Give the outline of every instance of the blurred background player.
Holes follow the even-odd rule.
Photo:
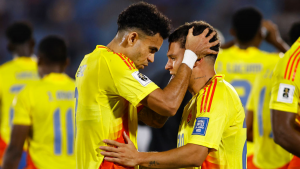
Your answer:
[[[147,77],[139,72],[139,69],[144,69],[150,62],[154,62],[154,55],[160,48],[164,40],[168,37],[170,29],[170,20],[165,16],[153,5],[144,2],[140,2],[131,5],[120,14],[118,20],[118,32],[111,42],[106,46],[98,45],[94,51],[84,57],[78,69],[76,76],[76,122],[77,126],[76,141],[76,154],[77,168],[123,168],[123,166],[106,161],[103,155],[96,151],[99,146],[105,146],[103,139],[109,139],[124,143],[123,130],[131,138],[137,147],[136,141],[137,123],[139,120],[150,126],[162,126],[166,121],[168,116],[174,116],[179,107],[186,92],[192,68],[198,57],[208,54],[218,54],[209,47],[216,45],[218,41],[210,43],[209,40],[213,37],[205,37],[208,31],[208,29],[199,37],[191,37],[187,40],[186,53],[185,58],[179,68],[179,72],[165,88],[161,89]],[[137,115],[137,107],[141,104],[146,105]]]
[[[67,48],[63,39],[55,36],[48,36],[41,41],[38,48],[38,69],[39,75],[42,79],[32,84],[28,85],[17,95],[15,109],[15,116],[13,120],[13,126],[11,140],[4,157],[3,169],[16,169],[21,156],[23,144],[27,138],[29,145],[28,152],[28,168],[35,169],[57,169],[76,168],[75,163],[74,145],[75,135],[74,136],[75,125],[74,104],[75,106],[74,94],[75,82],[70,78],[64,72],[68,63],[67,54]]]
[[[251,90],[246,109],[247,109],[247,115],[246,119],[247,129],[247,140],[254,143],[254,147],[253,160],[247,163],[247,169],[287,169],[288,165],[290,161],[290,154],[279,145],[274,142],[271,121],[270,109],[269,108],[271,88],[272,88],[271,79],[273,74],[273,70],[276,64],[276,63],[266,66],[256,78],[256,79]]]
[[[207,55],[197,61],[194,66],[192,74],[189,81],[189,90],[193,95],[193,97],[186,106],[183,114],[182,119],[178,133],[178,148],[163,152],[145,153],[137,153],[131,141],[128,145],[115,142],[107,141],[108,144],[112,143],[119,148],[105,147],[100,147],[107,151],[113,151],[114,153],[104,151],[101,153],[109,157],[105,158],[110,161],[118,162],[124,165],[131,166],[140,165],[144,167],[155,168],[194,168],[211,169],[215,168],[246,169],[246,134],[245,113],[239,97],[233,87],[224,80],[224,76],[216,73],[214,69],[214,65],[217,55]],[[218,38],[213,27],[203,21],[197,22],[187,23],[179,27],[170,35],[169,40],[170,46],[167,54],[169,59],[167,63],[166,67],[175,77],[179,71],[179,67],[183,59],[185,49],[186,37],[192,36],[192,34],[196,36],[203,32],[206,28],[210,28],[209,36],[213,36],[212,41],[216,41]],[[219,51],[220,43],[215,46],[211,47],[212,50]],[[109,158],[110,156],[116,158]]]
[[[294,155],[292,160],[289,165],[289,169],[296,169],[300,168],[300,145],[299,147],[300,139],[300,107],[299,109],[300,101],[300,72],[299,68],[300,56],[300,22],[296,22],[292,27],[289,33],[290,40],[294,42],[290,50],[287,51],[283,58],[280,59],[275,68],[273,77],[272,78],[272,89],[270,105],[272,121],[272,126],[274,138],[274,141],[286,150]]]
[[[216,62],[216,72],[218,73],[225,74],[225,79],[235,88],[239,95],[243,105],[245,107],[253,84],[256,76],[258,74],[269,64],[274,65],[277,61],[279,59],[279,55],[277,54],[265,52],[260,50],[259,47],[261,43],[264,39],[271,44],[276,47],[279,51],[284,52],[287,50],[288,46],[281,38],[276,26],[272,22],[268,21],[263,21],[263,17],[261,13],[256,9],[252,7],[246,7],[242,8],[235,12],[232,18],[232,27],[230,31],[234,38],[234,45],[228,48],[221,51]],[[249,157],[248,162],[251,161],[252,156],[253,152],[252,144],[250,142],[248,145],[248,155]]]
[[[12,55],[13,56],[13,60],[7,62],[0,67],[0,104],[1,108],[0,119],[0,160],[2,161],[6,147],[10,140],[12,121],[14,114],[14,110],[12,106],[13,99],[16,95],[25,85],[29,84],[38,79],[37,72],[37,66],[36,59],[33,55],[34,47],[35,43],[33,37],[33,31],[31,27],[28,23],[22,22],[16,22],[9,26],[6,31],[6,36],[8,40],[7,48]],[[26,161],[26,154],[24,151],[20,164],[20,168],[25,167]]]

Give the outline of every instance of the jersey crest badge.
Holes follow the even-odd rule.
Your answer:
[[[150,83],[152,82],[147,76],[143,74],[138,71],[136,71],[132,73],[132,75],[137,81],[138,79],[138,81],[141,85],[145,87],[146,86]]]
[[[196,118],[196,120],[194,128],[192,135],[200,135],[205,136],[207,128],[209,122],[209,118],[207,117],[198,117],[200,118]]]
[[[295,86],[287,84],[281,83],[280,82],[279,89],[277,99],[278,102],[291,103],[293,103],[293,98],[295,87]]]

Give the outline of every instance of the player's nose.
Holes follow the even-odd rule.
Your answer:
[[[154,61],[154,54],[150,54],[147,59],[149,62],[153,63]]]
[[[165,64],[165,69],[168,70],[172,69],[173,65],[170,60],[169,58],[168,61],[166,65]]]

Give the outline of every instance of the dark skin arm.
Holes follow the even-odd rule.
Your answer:
[[[163,89],[159,89],[161,88],[155,90],[142,100],[141,102],[144,106],[148,107],[155,112],[163,116],[174,116],[176,113],[184,97],[187,90],[188,84],[191,75],[192,69],[185,64],[183,62],[180,66],[176,75],[168,85]],[[220,41],[215,41],[211,43],[209,41],[215,34],[215,32],[211,33],[207,38],[208,29],[205,29],[202,34],[197,36],[193,36],[193,28],[191,28],[187,36],[186,44],[185,48],[190,50],[197,54],[198,58],[202,58],[208,54],[217,54],[217,52],[210,49],[210,47],[217,45]]]
[[[247,110],[246,118],[247,132],[247,141],[249,141],[253,142],[253,111],[249,110]]]
[[[132,167],[138,165],[149,168],[177,168],[194,167],[198,167],[202,165],[207,156],[209,152],[209,148],[200,145],[192,144],[188,144],[178,148],[163,152],[138,152],[133,144],[124,132],[124,137],[128,144],[119,143],[119,142],[111,140],[104,140],[104,142],[110,145],[117,146],[113,147],[101,146],[100,149],[105,150],[100,153],[105,156],[105,160],[113,162]]]
[[[168,116],[163,116],[158,114],[149,108],[144,106],[140,112],[138,114],[138,120],[141,121],[147,125],[154,128],[160,128],[164,125],[168,118]]]
[[[14,125],[12,129],[11,138],[11,140],[4,156],[2,169],[17,169],[22,155],[24,143],[26,139],[29,135],[31,128],[31,126],[18,125]]]
[[[300,131],[299,127],[295,124],[296,114],[294,113],[281,111],[272,109],[271,111],[272,127],[274,138],[275,143],[279,144],[282,147],[289,152],[299,157],[300,157]]]

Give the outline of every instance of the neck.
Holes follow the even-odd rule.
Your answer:
[[[62,73],[64,72],[64,68],[60,65],[50,65],[52,66],[48,65],[50,66],[46,66],[42,68],[41,67],[43,74],[42,72],[41,77],[45,77],[44,76],[49,74],[52,73]]]
[[[211,79],[216,73],[214,69],[214,67],[213,67],[209,69],[205,69],[205,68],[200,71],[199,72],[198,74],[193,76],[191,80],[192,81],[188,88],[192,95],[198,94],[197,93],[208,84]]]
[[[236,45],[241,49],[247,49],[249,47],[254,47],[259,48],[260,44],[261,44],[261,40],[260,38],[256,36],[253,40],[250,41],[245,43],[246,42],[240,42],[237,38],[236,41]]]
[[[24,56],[28,57],[32,56],[32,49],[27,45],[29,44],[22,44],[24,45],[20,45],[16,46],[14,52],[13,50],[13,55],[20,56]]]

